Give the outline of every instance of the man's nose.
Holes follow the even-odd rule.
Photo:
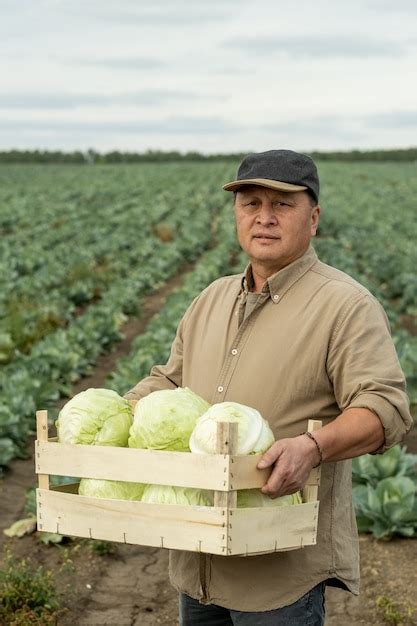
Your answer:
[[[257,214],[257,222],[261,224],[273,224],[277,223],[277,217],[272,204],[268,202],[266,203],[262,203]]]

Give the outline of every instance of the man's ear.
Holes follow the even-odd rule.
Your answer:
[[[315,236],[317,231],[321,209],[319,205],[317,205],[312,209],[311,218],[311,236]]]

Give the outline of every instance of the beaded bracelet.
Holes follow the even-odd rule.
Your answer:
[[[314,466],[314,468],[319,466],[323,461],[323,457],[322,450],[318,442],[311,432],[307,431],[305,431],[305,432],[301,434],[308,436],[315,444],[317,448],[319,455],[319,459],[320,459],[318,464]]]

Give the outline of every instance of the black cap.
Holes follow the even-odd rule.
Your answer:
[[[237,173],[237,179],[223,186],[224,191],[234,191],[244,185],[256,185],[288,192],[309,190],[317,202],[319,197],[319,178],[315,163],[309,156],[289,150],[270,150],[265,152],[250,154],[242,161]]]

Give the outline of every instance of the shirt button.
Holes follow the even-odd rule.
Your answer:
[[[223,386],[218,386],[217,391],[220,393],[224,391],[224,390]]]
[[[273,296],[273,300],[276,302],[279,300],[280,296],[278,294],[274,294]]]
[[[237,355],[238,352],[237,349],[232,349],[231,354],[233,355]]]

